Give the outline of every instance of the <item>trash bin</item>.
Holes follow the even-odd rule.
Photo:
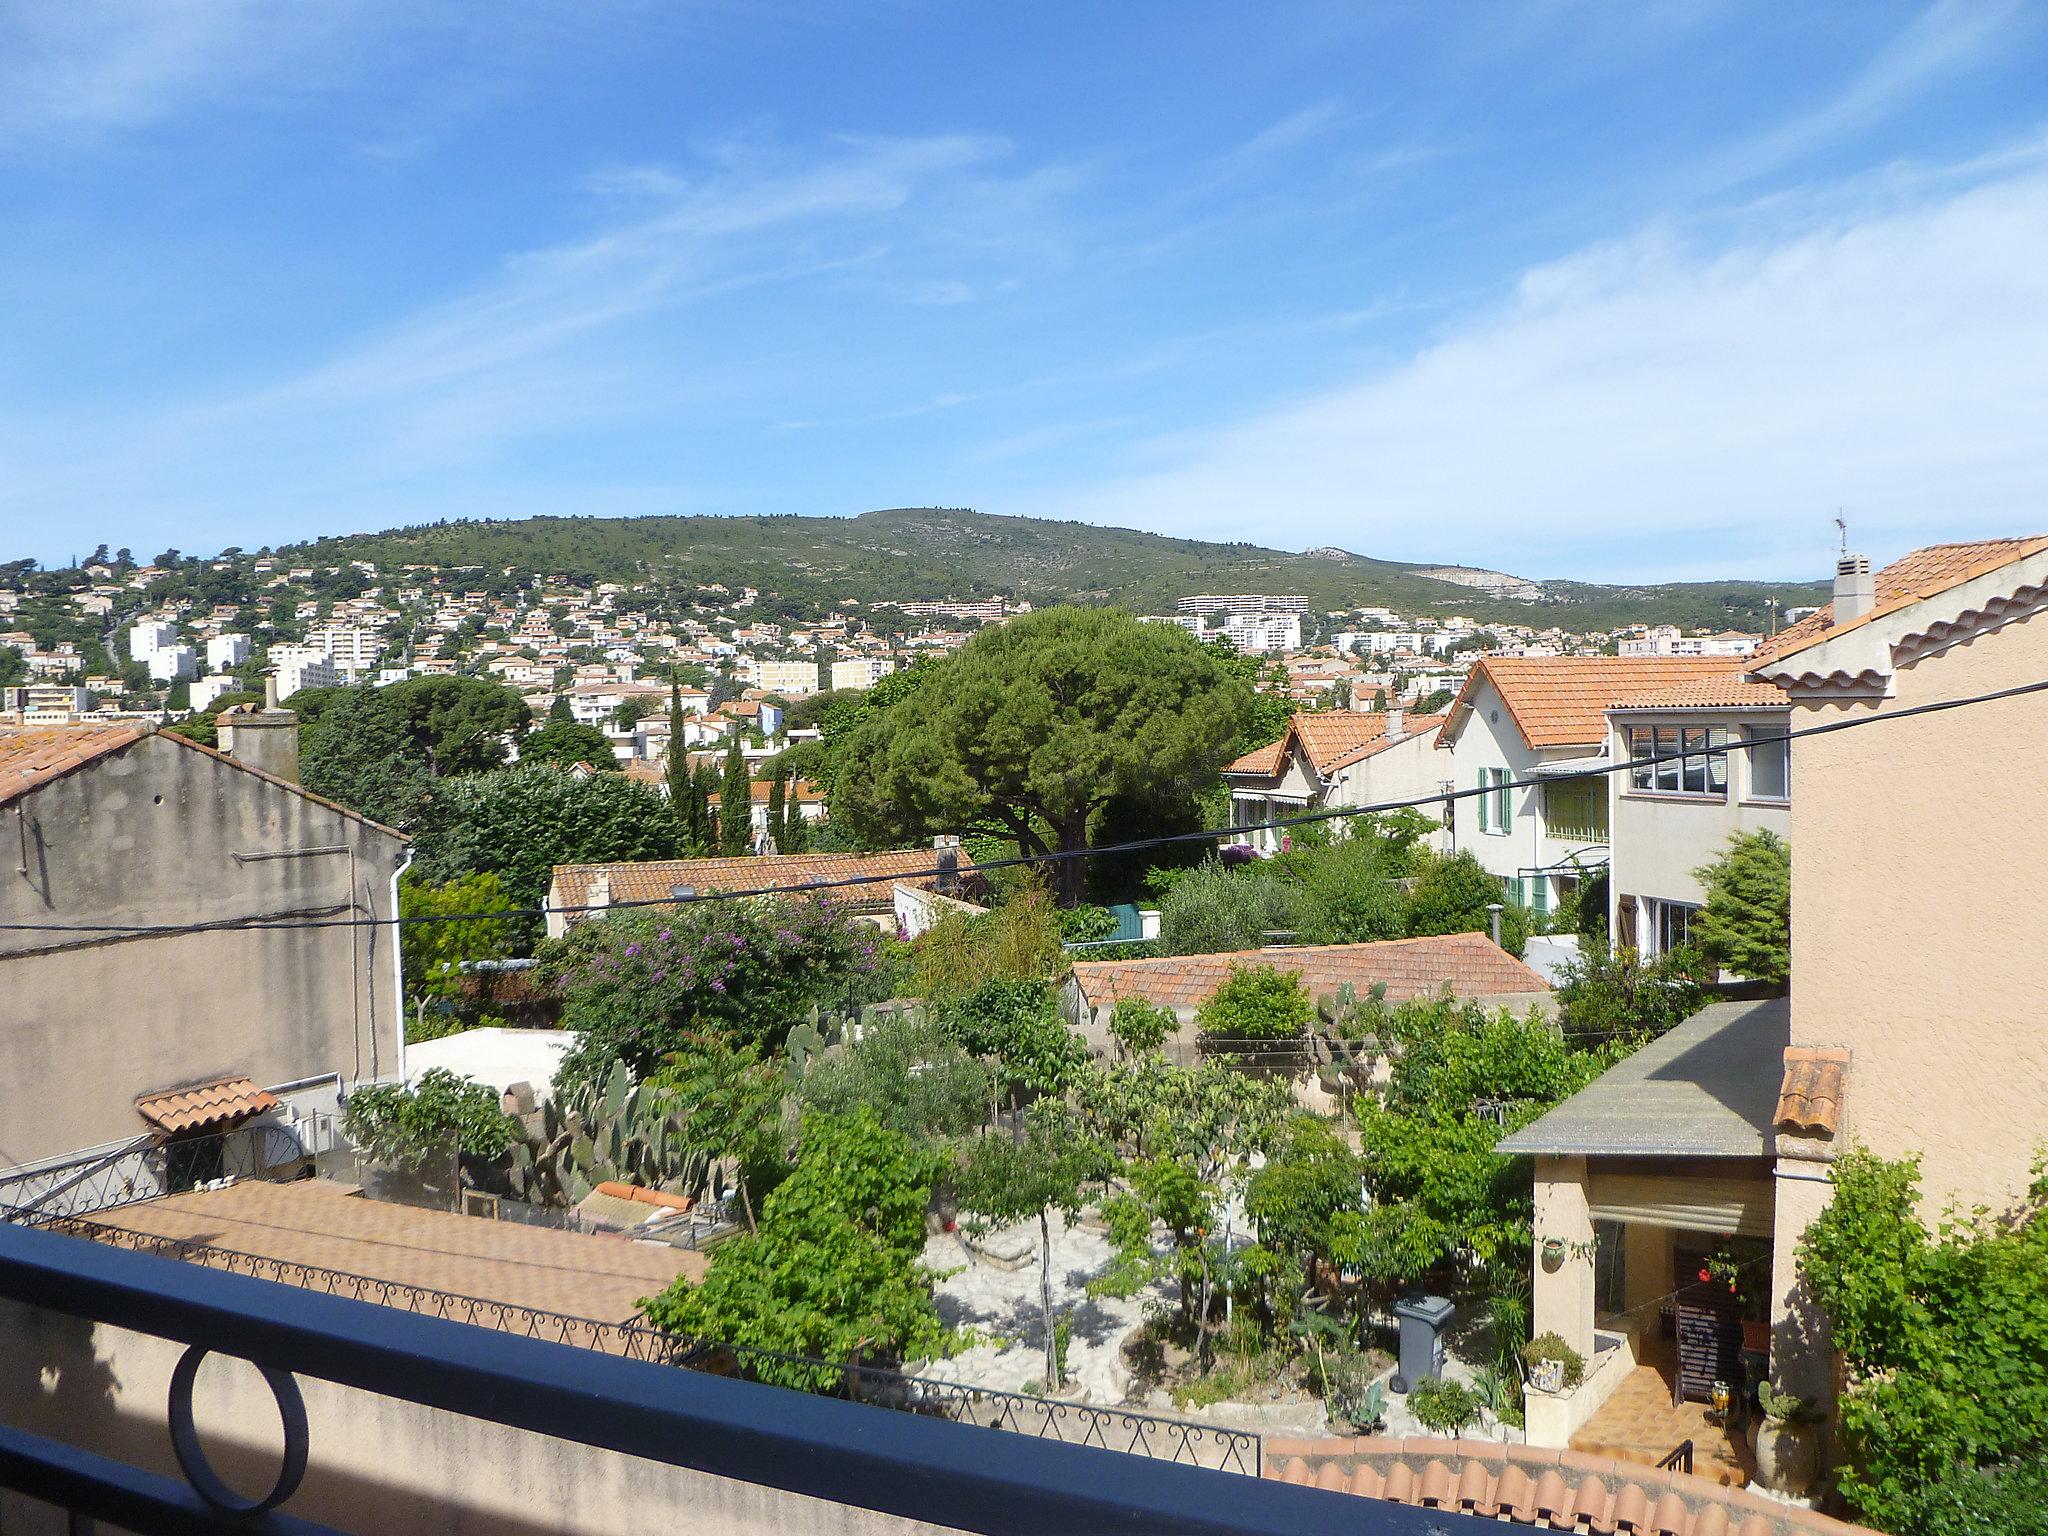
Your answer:
[[[1453,1313],[1453,1304],[1446,1298],[1417,1294],[1397,1301],[1394,1309],[1400,1325],[1398,1367],[1391,1384],[1395,1392],[1406,1394],[1415,1383],[1440,1377],[1444,1358],[1443,1332]]]

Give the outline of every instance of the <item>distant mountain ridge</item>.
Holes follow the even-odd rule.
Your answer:
[[[1612,587],[1572,581],[1537,582],[1464,565],[1395,563],[1328,547],[1297,553],[1245,543],[1218,543],[1087,524],[988,514],[960,508],[892,508],[846,517],[665,516],[456,521],[320,539],[278,551],[298,564],[372,560],[384,565],[514,568],[593,581],[747,585],[794,601],[824,604],[1003,594],[1033,602],[1115,603],[1140,612],[1171,612],[1175,598],[1198,592],[1300,593],[1321,610],[1382,606],[1413,617],[1450,614],[1586,630],[1662,621],[1686,627],[1761,629],[1772,598],[1783,607],[1826,600],[1823,583],[1701,582]]]

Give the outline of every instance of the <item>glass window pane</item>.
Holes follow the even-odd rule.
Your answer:
[[[1657,789],[1664,791],[1677,791],[1680,787],[1680,766],[1675,756],[1679,749],[1679,733],[1674,727],[1657,727],[1654,734],[1655,756],[1671,759],[1657,763],[1655,769]]]
[[[1749,765],[1751,795],[1758,798],[1787,798],[1789,794],[1789,778],[1788,743],[1780,741],[1753,748],[1747,753]],[[1784,735],[1782,730],[1759,727],[1745,728],[1745,737],[1769,742],[1771,737]]]
[[[1697,728],[1687,728],[1682,733],[1683,748],[1689,754],[1683,761],[1682,788],[1685,793],[1700,794],[1707,792],[1705,756],[1697,755],[1705,743],[1705,733]]]
[[[1728,754],[1724,750],[1707,758],[1707,787],[1712,794],[1725,797],[1728,772]],[[1730,738],[1730,732],[1725,728],[1716,727],[1708,730],[1708,743],[1710,747],[1725,748]]]
[[[1648,728],[1632,727],[1628,731],[1629,752],[1632,760],[1646,759],[1654,752],[1653,734]],[[1653,788],[1654,768],[1646,762],[1638,761],[1631,771],[1631,787],[1638,790],[1645,790]]]

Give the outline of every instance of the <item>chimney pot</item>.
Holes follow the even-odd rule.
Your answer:
[[[1875,585],[1868,557],[1856,554],[1844,554],[1838,561],[1834,580],[1832,622],[1839,625],[1853,622],[1867,616],[1876,606]]]
[[[1405,709],[1399,705],[1392,705],[1386,712],[1385,736],[1390,741],[1399,739],[1404,731]]]
[[[934,887],[939,895],[956,896],[959,886],[959,855],[960,839],[953,835],[940,834],[934,837],[933,844],[935,856],[936,874]]]

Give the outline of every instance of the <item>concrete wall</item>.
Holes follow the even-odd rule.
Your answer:
[[[220,1076],[245,1075],[271,1086],[338,1072],[349,1081],[397,1076],[399,1015],[392,929],[339,928],[115,936],[0,931],[0,1103],[7,1107],[0,1161],[25,1163],[135,1136],[147,1128],[133,1106],[138,1095]],[[33,792],[3,813],[11,863],[25,837],[28,871],[0,879],[0,922],[185,925],[278,914],[391,916],[392,879],[405,853],[396,836],[167,737],[153,735]],[[354,849],[354,892],[347,853],[239,862],[231,855],[332,846]]]
[[[309,1423],[310,1469],[285,1512],[351,1532],[435,1531],[454,1536],[627,1533],[846,1532],[858,1536],[939,1531],[934,1527],[562,1441],[301,1377]],[[177,1478],[164,1421],[170,1376],[183,1345],[0,1302],[0,1420]],[[278,1468],[281,1437],[270,1391],[251,1365],[230,1358],[212,1358],[200,1369],[194,1397],[196,1423],[214,1466],[232,1485],[252,1495],[270,1486]],[[62,1536],[64,1516],[0,1495],[0,1524],[25,1536]]]
[[[1888,1157],[1920,1152],[1930,1217],[1949,1201],[2006,1208],[2027,1188],[2030,1162],[2048,1139],[2048,985],[2044,985],[2040,873],[2048,864],[2048,701],[2037,695],[1801,740],[1794,750],[1791,1043],[1850,1047],[1846,1136]],[[1894,699],[1814,705],[1795,711],[1795,726],[1882,712],[2048,678],[2048,615],[2022,621],[1896,671]]]

